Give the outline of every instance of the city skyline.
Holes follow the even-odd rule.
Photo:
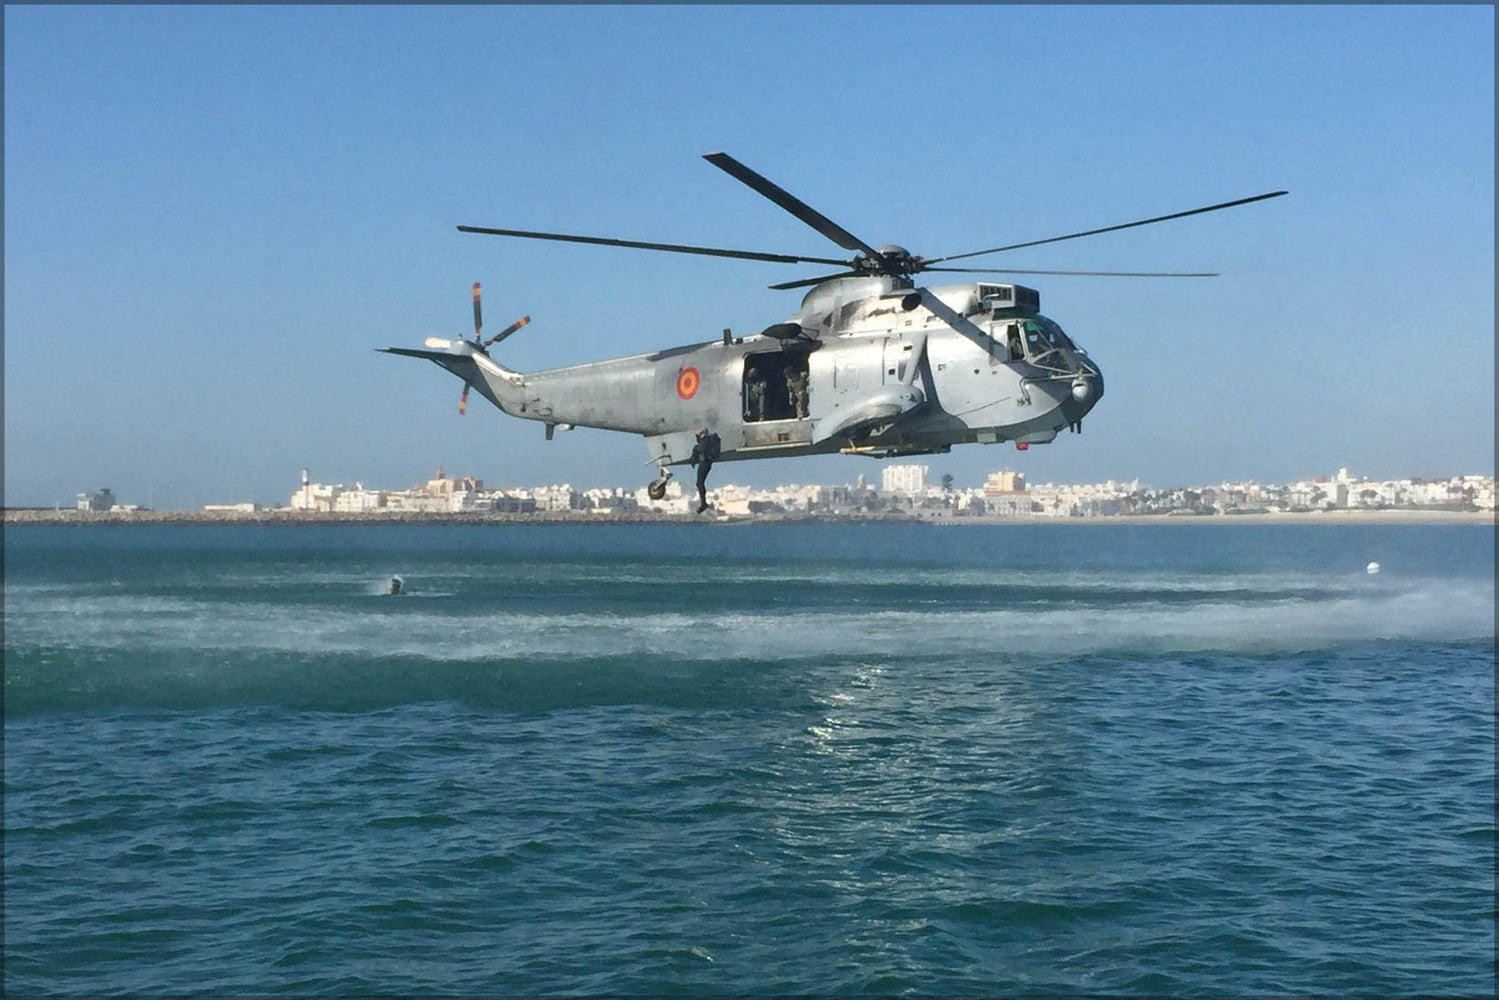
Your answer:
[[[920,460],[967,482],[1008,463],[1034,481],[1285,479],[1346,464],[1376,478],[1494,473],[1494,21],[1492,7],[1262,8],[336,8],[6,7],[5,504],[45,507],[102,485],[139,502],[184,510],[235,497],[276,501],[288,468],[314,467],[332,480],[415,481],[435,468],[505,469],[524,481],[643,485],[653,473],[639,439],[581,428],[551,440],[477,401],[459,418],[457,380],[374,351],[471,330],[467,288],[482,279],[491,326],[528,314],[534,322],[502,346],[503,361],[528,371],[752,332],[785,318],[800,298],[764,286],[804,275],[768,265],[562,245],[519,246],[455,232],[460,223],[822,254],[817,235],[700,162],[702,152],[726,149],[859,234],[932,255],[1073,231],[1275,189],[1292,192],[1275,202],[1011,255],[1007,266],[1067,270],[1212,270],[1223,276],[1201,282],[1035,277],[1042,305],[1102,366],[1107,390],[1082,432],[1024,452],[972,444]],[[880,466],[836,455],[719,467],[715,482],[849,481]],[[938,59],[959,38],[1023,38],[1032,58]],[[899,105],[872,97],[866,85],[898,66],[906,83]],[[830,56],[762,64],[788,44]],[[505,38],[506,80],[494,81],[490,38]],[[908,116],[931,124],[919,137],[902,125]]]
[[[1091,482],[1033,482],[1011,468],[991,471],[980,486],[960,484],[947,473],[932,473],[928,464],[886,464],[878,484],[861,476],[844,483],[780,483],[763,487],[728,480],[709,485],[710,498],[810,506],[836,494],[856,506],[862,494],[924,499],[959,498],[962,502],[996,496],[1108,499],[1132,496],[1142,501],[1199,494],[1210,499],[1221,494],[1241,508],[1272,502],[1282,507],[1301,506],[1372,508],[1440,506],[1464,501],[1491,512],[1495,507],[1495,478],[1479,473],[1460,473],[1435,478],[1413,477],[1374,479],[1340,467],[1337,471],[1274,482],[1229,477],[1215,482],[1155,484],[1134,479]],[[289,499],[273,502],[227,499],[203,505],[201,509],[226,513],[280,510],[366,513],[387,510],[446,512],[489,509],[490,500],[535,500],[534,510],[584,509],[626,498],[638,508],[690,512],[696,500],[679,477],[668,484],[665,503],[650,502],[643,485],[575,486],[570,483],[494,483],[472,474],[450,475],[440,467],[433,478],[404,487],[317,481],[306,469]],[[119,496],[108,486],[74,495],[78,510],[184,510],[177,508],[157,508]],[[67,509],[74,505],[56,502],[52,509]]]

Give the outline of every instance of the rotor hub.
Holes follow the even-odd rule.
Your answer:
[[[852,262],[854,269],[866,273],[879,273],[895,275],[907,275],[921,269],[921,258],[914,256],[902,246],[888,244],[874,248],[878,256],[861,255]]]

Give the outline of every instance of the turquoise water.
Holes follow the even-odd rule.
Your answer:
[[[1491,527],[1203,525],[978,527],[196,527],[10,528],[5,535],[5,990],[11,993],[1362,993],[1494,992],[1494,532]],[[381,593],[392,574],[406,581],[405,595]]]

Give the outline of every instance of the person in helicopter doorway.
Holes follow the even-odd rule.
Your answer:
[[[697,432],[695,444],[690,459],[690,464],[697,468],[697,488],[701,502],[696,512],[701,513],[707,509],[706,492],[706,481],[714,461],[719,457],[721,444],[719,436],[711,432],[705,427],[700,427]]]
[[[807,398],[807,392],[808,376],[805,370],[793,368],[787,372],[786,379],[789,400],[794,408],[796,417],[802,419],[808,417]]]
[[[764,419],[764,406],[767,388],[766,382],[762,373],[756,371],[751,373],[748,385],[748,397],[749,405],[748,420],[757,421]]]

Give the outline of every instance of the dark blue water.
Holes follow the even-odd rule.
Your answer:
[[[5,533],[5,991],[12,993],[1360,993],[1492,993],[1495,985],[1494,534],[1492,527],[1190,525],[978,527],[315,527],[11,528]],[[405,579],[404,596],[380,593],[392,574]]]

